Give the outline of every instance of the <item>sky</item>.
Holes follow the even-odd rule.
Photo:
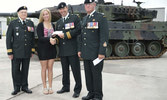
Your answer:
[[[0,0],[1,4],[0,2],[0,13],[3,12],[7,12],[9,13],[16,12],[19,7],[24,5],[28,7],[28,12],[32,12],[37,11],[43,8],[47,7],[51,7],[56,6],[61,2],[67,2],[65,3],[73,5],[76,4],[80,4],[84,2],[84,0]],[[148,8],[162,7],[166,7],[167,10],[167,0],[135,0],[138,1],[144,2],[141,6],[141,7]],[[123,4],[129,6],[136,6],[136,4],[132,2],[134,1],[132,0],[123,0]],[[122,0],[104,0],[107,2],[112,2],[116,4],[116,5],[120,5]]]

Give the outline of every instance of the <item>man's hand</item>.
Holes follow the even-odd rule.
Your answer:
[[[104,59],[105,57],[105,55],[103,55],[99,54],[98,57],[100,59]]]
[[[13,55],[8,55],[8,57],[11,61],[13,59]]]
[[[64,38],[64,33],[60,33],[57,35],[61,38]]]
[[[54,45],[56,44],[56,40],[52,38],[50,38],[50,42],[53,46]]]
[[[78,52],[78,57],[81,57],[81,52]]]

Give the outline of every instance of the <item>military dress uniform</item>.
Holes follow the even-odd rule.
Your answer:
[[[80,64],[79,59],[77,53],[77,36],[80,34],[81,30],[80,20],[78,16],[77,15],[73,15],[68,13],[67,16],[67,18],[65,19],[62,18],[57,21],[56,27],[56,31],[63,31],[64,35],[64,37],[63,39],[58,37],[59,43],[59,55],[61,59],[62,69],[63,74],[63,78],[62,80],[63,86],[62,90],[66,91],[66,92],[70,90],[70,80],[69,65],[71,65],[71,67],[75,81],[76,83],[74,88],[74,92],[79,94],[81,90],[82,85],[81,84],[81,79]]]
[[[98,56],[99,54],[104,55],[105,55],[106,47],[107,47],[108,35],[109,31],[108,30],[108,24],[106,19],[105,16],[100,13],[99,13],[94,10],[91,14],[84,17],[82,21],[82,32],[80,36],[79,51],[80,53],[81,51],[81,57],[82,57],[84,61],[84,65],[86,82],[87,89],[89,93],[88,94],[89,98],[99,98],[99,100],[101,100],[103,96],[102,87],[102,74],[101,74],[103,67],[103,61],[102,61],[98,64],[95,67],[93,64],[93,60],[94,60],[99,57]],[[82,99],[85,100],[89,100],[87,99]]]
[[[30,58],[32,54],[33,53],[35,52],[34,45],[34,25],[32,21],[26,19],[25,21],[21,21],[19,17],[18,19],[13,20],[10,24],[7,31],[6,38],[7,51],[8,55],[13,55],[12,64],[12,76],[13,80],[14,90],[16,90],[20,91],[20,87],[21,88],[23,89],[21,90],[28,89],[28,74]]]

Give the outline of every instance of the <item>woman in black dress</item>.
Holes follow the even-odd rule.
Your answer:
[[[38,43],[38,50],[37,50],[42,70],[41,69],[41,74],[43,85],[43,93],[46,94],[51,94],[53,93],[52,86],[53,70],[54,59],[56,58],[56,47],[55,49],[56,40],[52,38],[51,39],[52,34],[55,30],[55,26],[52,22],[51,24],[51,14],[49,9],[43,9],[40,14],[39,21],[39,23],[37,27]],[[49,88],[47,88],[46,80],[47,76],[46,72],[48,71],[48,76]]]

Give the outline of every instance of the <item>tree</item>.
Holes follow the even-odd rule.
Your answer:
[[[7,25],[9,25],[12,20],[17,19],[17,17],[7,17]]]

